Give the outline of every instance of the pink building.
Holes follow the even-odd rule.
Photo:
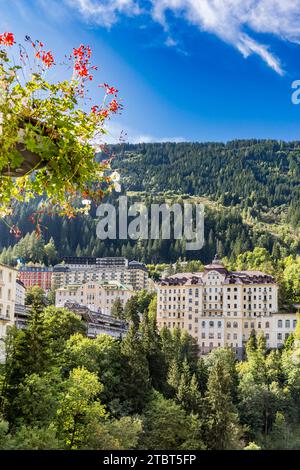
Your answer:
[[[37,266],[20,266],[18,278],[22,281],[26,288],[29,288],[34,286],[38,286],[47,291],[51,290],[51,286],[53,267]]]

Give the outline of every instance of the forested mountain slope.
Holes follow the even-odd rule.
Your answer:
[[[194,143],[124,144],[110,147],[110,151],[115,154],[112,165],[120,172],[123,193],[129,194],[132,201],[145,201],[148,205],[152,202],[176,201],[183,202],[187,200],[204,202],[206,208],[205,235],[206,244],[202,250],[186,252],[183,242],[171,240],[127,241],[120,240],[103,242],[96,238],[95,207],[90,216],[68,220],[57,217],[41,216],[42,237],[46,244],[53,238],[59,258],[64,255],[125,256],[149,262],[169,262],[181,257],[210,261],[217,247],[221,256],[235,257],[247,250],[252,250],[255,246],[264,247],[277,258],[291,254],[300,254],[300,142],[256,141],[239,141],[226,143]],[[29,206],[23,205],[17,208],[11,223],[17,223],[23,235],[33,231],[34,227],[29,218],[36,210],[38,201],[32,201]],[[18,241],[9,232],[9,228],[0,221],[0,249],[15,245]],[[43,256],[24,253],[24,242],[21,250],[15,250],[13,257],[20,256],[26,260]],[[114,194],[109,198],[116,201],[118,194]],[[8,257],[1,260],[10,261],[12,248]]]
[[[135,191],[161,192],[172,191],[178,194],[185,194],[206,196],[214,200],[218,200],[225,205],[240,204],[244,207],[266,207],[270,208],[284,204],[295,204],[300,202],[300,142],[259,141],[255,140],[245,141],[241,140],[227,143],[171,143],[126,145],[113,148],[117,155],[113,165],[120,169],[126,188]]]

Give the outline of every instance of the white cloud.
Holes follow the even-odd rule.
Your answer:
[[[176,47],[178,45],[177,41],[176,41],[170,36],[168,36],[165,41],[165,45],[169,47]]]
[[[68,5],[76,7],[86,20],[94,22],[96,24],[102,25],[110,28],[118,19],[119,15],[124,14],[130,16],[138,15],[142,12],[138,4],[135,0],[65,0]]]
[[[150,135],[145,134],[147,135],[134,135],[131,141],[130,139],[129,142],[137,144],[138,143],[153,143],[172,142],[176,143],[181,142],[185,142],[188,140],[183,137],[179,136],[171,137],[158,137],[160,138]]]
[[[118,122],[109,121],[106,126],[107,133],[103,137],[103,143],[112,144],[117,144],[123,141],[128,142],[133,144],[142,143],[148,143],[173,142],[184,142],[188,140],[181,136],[165,137],[156,137],[152,135],[148,134],[139,133],[135,131],[127,126],[121,126]]]
[[[170,40],[169,32],[171,19],[166,17],[166,13],[170,12],[196,26],[202,31],[214,34],[227,43],[232,45],[246,57],[253,54],[260,56],[262,60],[279,74],[284,73],[280,59],[264,43],[257,39],[257,34],[271,34],[285,41],[300,43],[300,0],[150,0],[152,7],[148,8],[148,13],[152,16],[153,20],[160,23],[169,35],[165,43],[176,42],[175,39]],[[67,0],[69,4],[76,6],[84,17],[99,24],[110,26],[117,21],[120,15],[124,14],[132,16],[145,13],[145,3],[141,0]]]

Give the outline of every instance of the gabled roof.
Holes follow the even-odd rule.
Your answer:
[[[214,263],[205,266],[205,272],[214,271],[216,271],[224,275],[226,275],[228,274],[228,270],[223,266],[225,265],[219,264],[214,264]]]
[[[216,258],[215,258],[212,264],[206,265],[204,272],[192,273],[179,273],[167,277],[160,282],[163,287],[167,285],[171,286],[204,284],[203,278],[209,271],[216,271],[224,276],[224,284],[240,284],[244,285],[259,284],[276,284],[274,277],[260,271],[251,270],[247,271],[228,271],[222,263]]]
[[[212,263],[205,266],[205,271],[211,271],[213,270],[221,273],[225,275],[229,272],[228,271],[223,264],[222,261],[220,261],[217,254],[216,254]]]

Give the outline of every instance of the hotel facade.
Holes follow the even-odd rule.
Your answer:
[[[0,264],[0,362],[4,362],[4,340],[7,331],[7,327],[14,325],[15,315],[16,287],[17,274],[17,270],[6,265]]]
[[[292,313],[278,313],[278,287],[273,277],[259,271],[249,271],[229,272],[216,257],[212,264],[205,266],[204,272],[196,273],[180,273],[166,278],[159,284],[158,291],[157,322],[160,329],[165,326],[171,329],[178,327],[186,330],[197,340],[200,354],[206,354],[218,347],[230,347],[234,349],[238,357],[242,358],[245,345],[253,329],[258,335],[262,330],[265,336],[268,348],[277,348],[283,345],[285,340],[295,328],[297,320],[297,315]]]
[[[39,265],[23,265],[18,268],[18,276],[19,280],[23,283],[26,289],[34,286],[38,286],[42,288],[46,292],[50,291],[52,282],[52,278],[53,268]]]
[[[104,315],[111,315],[111,310],[115,300],[119,298],[124,308],[126,303],[135,293],[133,290],[123,285],[113,281],[95,282],[90,281],[81,285],[69,285],[56,290],[56,298],[55,303],[56,307],[62,307],[71,302],[89,308],[91,311],[98,312]]]
[[[62,263],[53,267],[52,285],[55,289],[64,287],[70,285],[92,282],[115,282],[127,286],[135,291],[144,289],[148,289],[149,285],[148,271],[145,265],[136,261],[128,261],[126,258],[120,257],[94,258],[92,257],[70,257],[64,259]]]

